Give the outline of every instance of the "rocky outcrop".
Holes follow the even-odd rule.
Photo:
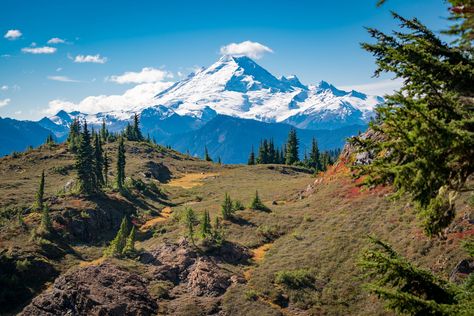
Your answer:
[[[168,167],[162,163],[158,163],[153,161],[148,161],[145,165],[146,171],[143,172],[144,177],[147,178],[153,178],[163,183],[167,182],[172,179],[171,178],[172,173]]]
[[[231,283],[229,274],[225,272],[209,259],[198,258],[192,267],[191,265],[190,270],[187,283],[188,287],[193,294],[199,296],[217,296],[223,294],[230,285]]]
[[[55,281],[52,289],[36,297],[20,314],[25,316],[50,315],[141,315],[155,315],[158,307],[147,290],[147,281],[138,275],[124,270],[113,264],[104,263],[98,266],[90,266],[66,273]]]
[[[452,271],[449,278],[451,282],[454,282],[459,284],[463,283],[470,274],[474,272],[474,260],[472,259],[465,259],[460,261]]]

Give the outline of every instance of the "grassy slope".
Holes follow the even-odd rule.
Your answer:
[[[113,192],[108,194],[108,198],[133,204],[145,220],[157,215],[166,204],[171,205],[173,213],[168,220],[158,222],[152,233],[141,233],[139,247],[151,249],[165,238],[174,239],[184,235],[184,228],[176,221],[185,206],[193,207],[198,213],[206,209],[210,211],[212,219],[219,214],[224,192],[248,205],[257,188],[263,201],[272,209],[271,213],[247,210],[237,212],[237,220],[225,223],[228,240],[253,248],[268,242],[260,233],[265,227],[280,235],[260,263],[228,267],[237,273],[247,276],[249,282],[231,288],[224,296],[223,309],[233,315],[255,315],[358,314],[363,315],[386,314],[378,301],[361,290],[355,263],[360,250],[367,245],[366,236],[371,233],[389,242],[400,252],[421,265],[445,276],[464,255],[459,248],[459,240],[472,233],[473,226],[461,219],[467,214],[472,217],[473,208],[466,203],[468,193],[460,198],[457,221],[446,240],[430,240],[423,235],[413,210],[405,200],[391,201],[387,198],[388,188],[366,191],[356,188],[347,170],[343,167],[332,170],[316,179],[309,175],[282,166],[221,166],[197,160],[163,149],[150,149],[147,144],[127,143],[127,174],[139,179],[147,161],[164,162],[176,179],[188,173],[213,173],[210,177],[201,180],[201,184],[188,189],[165,184],[161,186],[167,193],[169,200],[163,201],[141,196],[134,201],[127,201]],[[73,164],[73,157],[62,145],[51,149],[36,150],[18,158],[7,157],[0,160],[0,206],[29,205],[33,200],[41,168],[46,170],[46,195],[50,197],[60,190],[67,181],[74,178],[74,171],[62,176],[52,168]],[[275,273],[282,270],[292,270],[299,268],[311,269],[316,277],[319,290],[308,291],[312,305],[305,311],[294,304],[283,309],[272,303],[281,288],[273,283]],[[76,253],[54,262],[61,272],[85,260],[97,259],[101,254],[103,243],[72,245]],[[16,247],[28,248],[28,232],[16,231],[14,220],[3,222],[0,228],[0,248]],[[96,206],[93,202],[67,197],[54,204],[53,212],[68,208],[79,213]],[[116,144],[108,144],[107,148],[114,167]],[[248,299],[248,294],[252,291],[258,296],[256,300]],[[30,228],[38,224],[33,213]]]

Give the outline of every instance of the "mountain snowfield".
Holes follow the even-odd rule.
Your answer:
[[[173,146],[177,150],[188,151],[193,155],[202,156],[205,146],[211,155],[220,157],[224,162],[235,163],[245,162],[251,147],[257,148],[262,138],[274,138],[277,145],[284,142],[284,138],[291,126],[295,127],[301,136],[301,155],[310,145],[312,137],[317,137],[322,149],[332,149],[344,146],[345,139],[365,129],[367,124],[374,115],[375,107],[384,101],[381,97],[368,95],[355,91],[343,91],[324,81],[316,85],[303,85],[296,76],[276,77],[248,57],[224,56],[208,68],[203,68],[189,75],[186,79],[167,85],[161,85],[166,90],[158,91],[153,98],[138,94],[135,104],[141,104],[121,110],[96,113],[67,112],[62,110],[53,116],[44,118],[37,122],[41,128],[51,131],[60,142],[67,137],[70,124],[74,118],[85,119],[92,127],[99,128],[104,119],[110,131],[115,132],[123,130],[135,113],[139,114],[143,133],[156,139],[160,143]],[[22,147],[39,145],[38,139],[26,140],[14,148],[8,145],[1,154],[5,154]],[[0,145],[10,144],[14,141],[12,133],[10,139],[0,140]],[[116,104],[122,109],[124,104]]]
[[[371,96],[355,91],[346,92],[338,89],[329,83],[322,81],[316,85],[303,85],[296,76],[283,77],[277,78],[248,57],[223,56],[215,63],[207,68],[202,68],[195,73],[190,74],[187,78],[158,93],[153,100],[154,105],[137,106],[125,111],[115,111],[95,114],[71,113],[74,117],[79,115],[93,124],[99,124],[104,117],[110,124],[118,121],[127,120],[135,113],[140,113],[147,109],[154,112],[158,119],[164,119],[174,114],[202,119],[206,116],[210,118],[218,114],[273,123],[287,123],[296,127],[306,129],[332,129],[355,124],[366,124],[374,114],[374,108],[384,100],[378,96]],[[61,125],[67,121],[57,115],[49,118],[56,124]]]

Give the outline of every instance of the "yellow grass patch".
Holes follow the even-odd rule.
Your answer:
[[[81,261],[79,264],[80,267],[85,267],[90,266],[99,265],[105,261],[106,259],[106,257],[100,257],[100,258],[90,261]]]
[[[187,174],[180,178],[174,179],[173,179],[167,184],[170,186],[180,187],[185,189],[189,189],[198,186],[203,185],[202,179],[203,180],[210,177],[214,177],[220,175],[217,173],[190,173],[192,174]]]
[[[140,228],[141,231],[145,231],[151,228],[158,223],[162,222],[166,220],[170,217],[172,213],[172,209],[170,207],[166,207],[161,211],[159,216],[151,219],[144,223]]]

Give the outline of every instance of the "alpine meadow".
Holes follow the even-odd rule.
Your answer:
[[[0,314],[29,316],[150,315],[217,316],[403,315],[474,316],[474,0],[270,1],[114,1],[5,0],[0,13],[0,205]]]

